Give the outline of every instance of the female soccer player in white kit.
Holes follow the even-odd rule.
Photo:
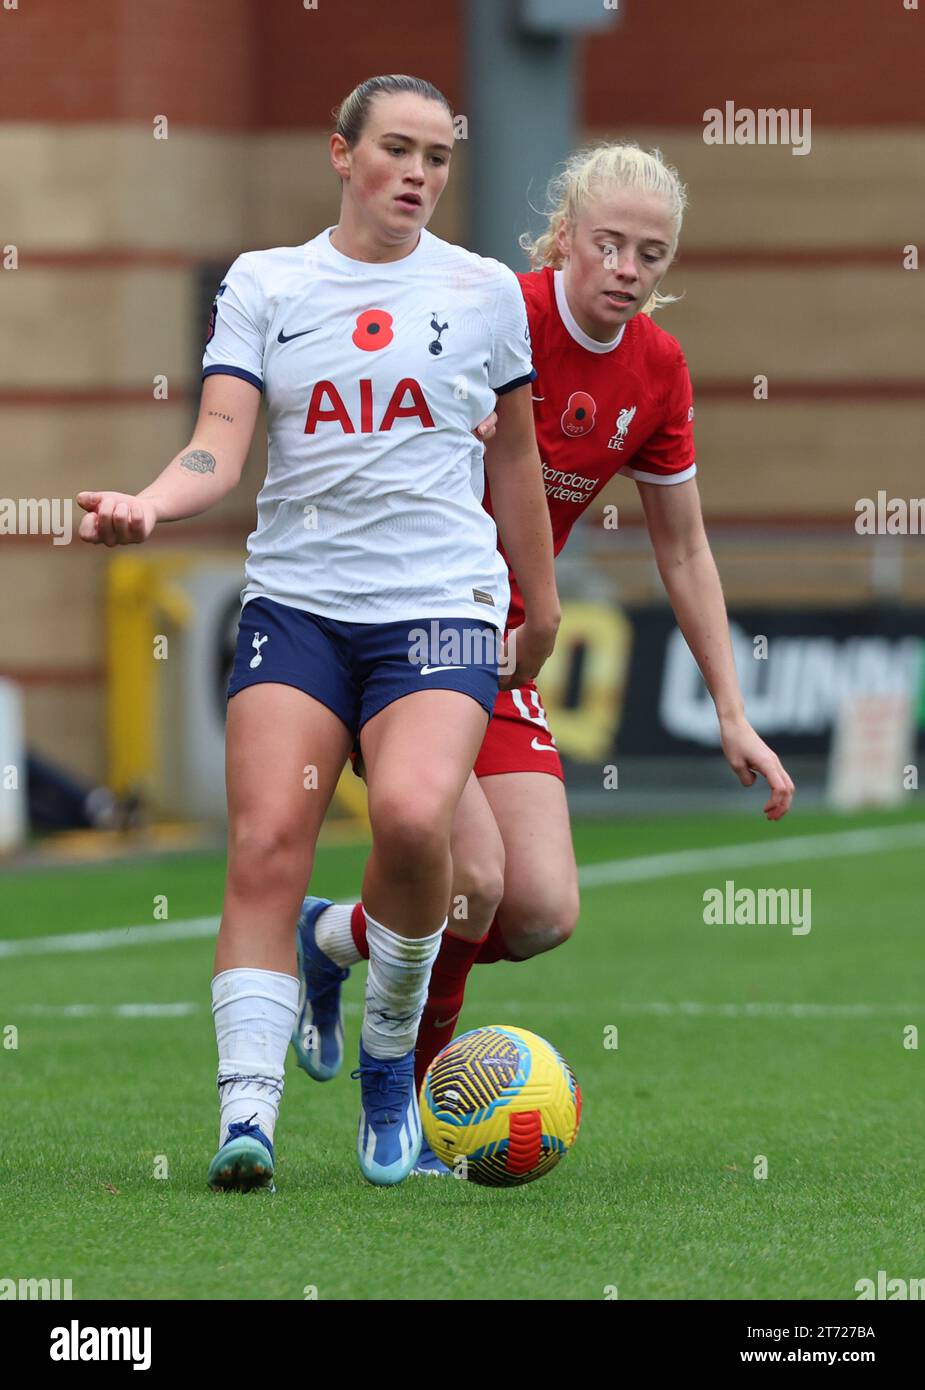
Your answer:
[[[213,1188],[273,1186],[274,1131],[299,995],[292,927],[311,870],[318,829],[357,735],[367,771],[373,843],[363,883],[370,957],[360,1052],[361,1110],[357,1149],[363,1175],[376,1184],[396,1184],[414,1167],[421,1141],[413,1068],[415,1041],[429,976],[446,922],[452,869],[449,845],[454,813],[487,726],[498,687],[498,646],[510,592],[493,522],[480,501],[481,446],[471,434],[499,398],[490,478],[498,524],[526,595],[528,618],[517,639],[515,681],[533,678],[552,647],[559,618],[550,529],[533,429],[529,335],[523,299],[512,271],[433,237],[425,228],[447,179],[454,130],[448,102],[430,83],[402,76],[369,79],[342,103],[330,155],[343,186],[340,222],[302,246],[247,253],[234,262],[216,297],[205,355],[202,403],[193,439],[153,484],[135,497],[109,492],[81,493],[83,539],[109,545],[146,540],[157,523],[197,514],[218,501],[238,482],[263,394],[268,408],[269,460],[251,537],[227,720],[228,870],[212,992],[219,1054],[220,1136],[208,1179]]]

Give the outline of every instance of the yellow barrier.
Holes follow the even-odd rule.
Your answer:
[[[555,650],[541,672],[538,684],[557,744],[562,753],[584,762],[597,762],[610,752],[620,723],[631,652],[633,631],[631,622],[616,605],[585,601],[564,601]],[[576,680],[576,664],[580,661]]]
[[[145,558],[131,554],[121,554],[113,558],[108,569],[106,591],[109,785],[119,794],[150,792],[155,777],[160,755],[155,676],[154,645],[157,635],[157,619],[163,615],[182,628],[192,611],[188,597],[172,581],[190,568],[192,561],[184,556]]]

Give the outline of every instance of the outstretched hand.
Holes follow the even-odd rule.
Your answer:
[[[722,747],[725,757],[743,785],[752,786],[760,774],[768,783],[770,795],[763,809],[767,819],[774,821],[781,819],[789,810],[796,787],[775,753],[759,736],[745,719],[721,724]]]

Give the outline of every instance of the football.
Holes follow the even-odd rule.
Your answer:
[[[420,1097],[422,1128],[435,1154],[460,1177],[487,1186],[516,1186],[531,1182],[549,1172],[570,1149],[579,1131],[582,1101],[579,1085],[570,1067],[551,1044],[532,1032],[506,1025],[492,1025],[461,1034],[438,1054],[425,1074]]]

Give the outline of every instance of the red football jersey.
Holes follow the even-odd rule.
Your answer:
[[[641,312],[631,319],[612,343],[602,344],[589,337],[576,322],[566,300],[562,273],[548,268],[518,275],[526,303],[537,379],[532,386],[536,435],[544,473],[556,556],[561,550],[577,518],[615,473],[657,485],[681,482],[695,475],[692,386],[685,358],[677,340]],[[508,629],[524,622],[523,601],[514,575],[509,571],[511,590]],[[486,485],[484,505],[492,511],[489,490]]]

